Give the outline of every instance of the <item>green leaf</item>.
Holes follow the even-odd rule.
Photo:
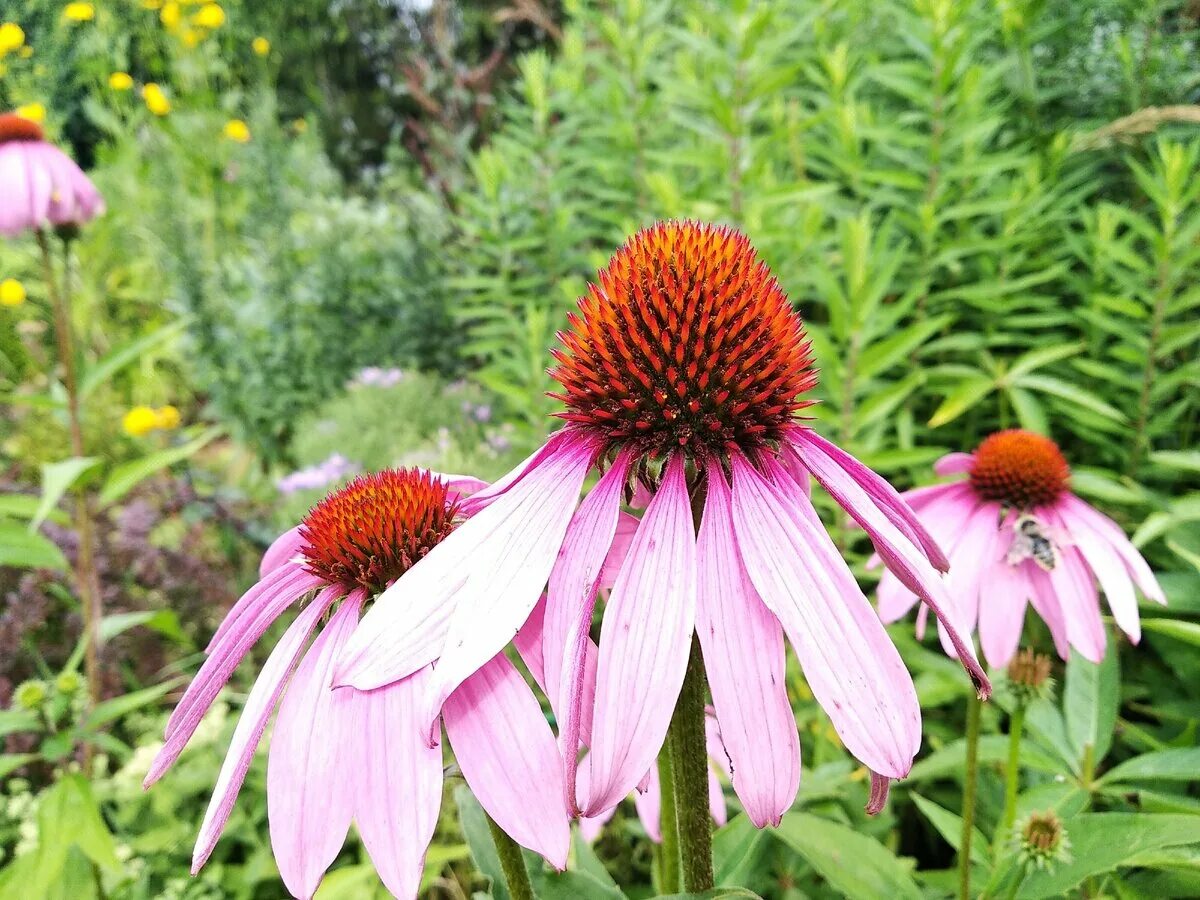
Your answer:
[[[974,406],[995,388],[995,382],[989,377],[980,375],[965,380],[946,397],[931,417],[928,424],[931,428],[937,428],[954,420]]]
[[[0,754],[0,779],[5,779],[13,772],[38,758],[37,754],[27,753],[21,754]]]
[[[614,885],[605,883],[586,872],[569,870],[559,873],[545,873],[535,886],[534,891],[539,900],[591,900],[626,900],[626,895]]]
[[[18,568],[42,568],[63,571],[67,570],[68,564],[60,549],[52,541],[40,534],[31,532],[24,526],[14,522],[0,521],[0,566],[8,566]]]
[[[160,609],[111,614],[102,617],[98,631],[101,643],[105,643],[120,634],[134,627],[144,626],[176,641],[183,641],[185,638],[176,611],[168,609]]]
[[[1068,738],[1079,759],[1083,758],[1087,747],[1092,747],[1092,761],[1097,763],[1104,758],[1111,746],[1119,705],[1120,679],[1117,653],[1108,651],[1099,665],[1089,662],[1078,653],[1072,653],[1067,661],[1063,703]]]
[[[471,855],[478,870],[492,881],[492,895],[495,900],[511,900],[504,877],[501,864],[484,811],[466,785],[458,785],[453,792],[459,818],[460,827],[470,849]]]
[[[97,457],[73,457],[56,463],[46,463],[42,465],[41,498],[36,512],[29,524],[30,531],[35,531],[57,505],[64,493],[86,472],[102,461]]]
[[[754,873],[763,851],[768,844],[768,831],[755,827],[744,813],[735,817],[714,833],[713,844],[714,878],[717,884],[732,885],[747,881]]]
[[[0,739],[10,734],[34,731],[40,729],[40,719],[36,714],[30,711],[15,709],[0,710]]]
[[[1049,394],[1055,396],[1117,422],[1126,422],[1126,417],[1123,413],[1094,394],[1084,389],[1063,380],[1049,376],[1031,374],[1022,377],[1013,383],[1016,386]]]
[[[118,500],[144,479],[167,467],[189,458],[219,435],[223,429],[216,427],[206,430],[193,440],[181,445],[156,452],[114,468],[110,474],[100,493],[99,501],[104,507]]]
[[[1143,630],[1173,638],[1200,647],[1200,623],[1176,619],[1154,618],[1156,619],[1143,619],[1141,623]]]
[[[0,494],[0,518],[9,517],[29,520],[35,516],[41,503],[41,498],[31,495],[10,493],[8,494]],[[46,517],[59,524],[67,524],[69,520],[62,512],[52,510]]]
[[[1079,353],[1083,348],[1083,344],[1064,344],[1034,349],[1017,358],[1008,368],[1008,380],[1012,381],[1037,369],[1049,364],[1069,357]]]
[[[1187,451],[1159,451],[1149,454],[1149,458],[1154,464],[1169,468],[1196,473],[1200,473],[1200,451],[1194,450]]]
[[[774,834],[807,860],[834,890],[853,900],[875,900],[882,897],[919,899],[922,895],[911,875],[908,867],[878,842],[847,826],[806,813],[794,812],[786,815]]]
[[[1148,780],[1193,781],[1200,775],[1200,747],[1187,747],[1146,753],[1132,758],[1108,771],[1099,780],[1100,784],[1119,782]]]
[[[654,900],[762,900],[761,896],[745,888],[729,887],[717,887],[701,893],[682,893],[667,895],[660,895]]]
[[[572,868],[592,876],[603,884],[616,888],[617,884],[598,857],[590,844],[584,839],[578,829],[572,829],[572,850],[574,857]]]
[[[956,853],[961,847],[963,821],[962,817],[927,799],[911,791],[910,796],[918,809]],[[983,864],[987,862],[987,840],[976,826],[973,830],[971,850],[971,860],[976,863]]]
[[[181,334],[187,326],[189,320],[185,317],[156,329],[111,352],[91,366],[83,373],[80,382],[80,396],[85,398],[94,390],[122,368],[144,356],[151,350]]]
[[[92,731],[129,713],[152,704],[185,680],[185,676],[180,676],[165,682],[127,694],[121,695],[97,704],[80,725],[80,730],[84,732]]]
[[[41,795],[38,808],[39,842],[58,843],[66,848],[75,845],[100,868],[114,870],[121,867],[116,855],[116,842],[103,819],[89,782],[80,775],[68,775]]]

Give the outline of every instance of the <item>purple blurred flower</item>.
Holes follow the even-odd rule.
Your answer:
[[[334,453],[326,460],[318,464],[300,469],[285,476],[277,481],[277,489],[286,496],[302,490],[320,489],[359,471],[361,466],[346,459],[341,453]]]

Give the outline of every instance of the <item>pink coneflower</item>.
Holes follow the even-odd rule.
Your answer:
[[[271,738],[267,774],[267,807],[273,851],[285,884],[295,896],[310,898],[341,848],[352,819],[385,885],[400,898],[417,895],[424,855],[438,818],[443,778],[441,751],[428,740],[428,719],[421,716],[431,668],[377,691],[331,690],[331,666],[357,624],[361,609],[453,531],[460,517],[459,496],[443,480],[412,468],[361,476],[321,501],[298,526],[282,535],[263,557],[260,581],[235,604],[207,648],[208,657],[168,721],[164,746],[145,778],[149,787],[173,764],[234,669],[280,614],[306,597],[308,601],[271,652],[246,701],[206,813],[194,851],[193,873],[205,863],[219,838],[276,702],[283,696]],[[517,841],[563,869],[569,847],[569,823],[562,795],[563,773],[553,734],[532,691],[501,650],[447,696],[440,714],[461,771],[487,813]],[[540,648],[539,620],[517,644]]]
[[[984,656],[991,666],[1007,666],[1018,646],[1028,601],[1049,628],[1059,655],[1066,659],[1071,646],[1092,662],[1102,659],[1106,645],[1096,583],[1103,589],[1117,625],[1136,643],[1141,634],[1134,584],[1149,598],[1165,605],[1165,597],[1148,565],[1117,524],[1069,491],[1070,468],[1055,443],[1046,437],[1018,429],[991,434],[973,453],[951,453],[934,464],[938,475],[967,474],[966,480],[915,489],[904,495],[930,532],[948,551],[952,565],[951,590],[964,622],[978,631]],[[889,623],[905,615],[915,601],[909,589],[889,573],[883,574],[878,591],[880,616]]]
[[[684,678],[694,630],[699,634],[716,713],[732,764],[734,789],[756,824],[777,822],[796,794],[800,765],[796,725],[784,689],[784,634],[789,635],[811,687],[848,749],[882,779],[905,776],[920,743],[920,712],[910,674],[807,498],[810,473],[868,532],[889,565],[943,617],[950,607],[940,575],[947,561],[903,501],[879,476],[811,430],[797,417],[816,378],[802,321],[745,236],[733,230],[691,222],[669,222],[638,232],[617,252],[569,319],[553,372],[567,425],[513,472],[466,503],[490,502],[381,598],[349,642],[335,674],[336,680],[369,690],[402,678],[441,657],[430,682],[429,718],[450,692],[513,637],[549,582],[544,642],[548,694],[559,719],[570,807],[592,817],[614,806],[645,777],[659,753]],[[577,748],[592,711],[583,701],[587,639],[601,568],[618,528],[623,500],[650,497],[607,601],[600,638],[591,750],[576,790]],[[987,683],[968,646],[961,654],[982,692]],[[580,504],[585,477],[595,469],[603,475]]]
[[[26,230],[39,230],[47,226],[76,225],[85,223],[103,211],[104,204],[99,192],[83,172],[67,155],[44,139],[44,132],[39,124],[12,113],[0,114],[0,193],[5,199],[0,205],[0,234],[13,237]]]

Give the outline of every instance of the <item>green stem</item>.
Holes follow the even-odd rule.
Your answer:
[[[708,799],[708,772],[704,710],[707,686],[699,640],[693,634],[691,650],[683,684],[669,728],[667,740],[675,782],[675,801],[683,890],[690,893],[701,893],[714,887],[712,855],[712,829]]]
[[[534,900],[535,896],[521,849],[511,837],[488,816],[488,823],[502,868],[510,897],[514,900]]]
[[[1010,722],[1008,753],[1005,774],[1005,803],[1001,827],[998,833],[998,841],[1006,840],[1015,822],[1019,780],[1019,768],[1020,748],[1026,711],[1024,704],[1019,704],[1013,712]]]
[[[658,757],[658,769],[660,788],[660,829],[662,841],[659,851],[659,892],[663,894],[681,893],[682,887],[680,865],[680,841],[676,802],[675,780],[670,742],[669,738]]]
[[[975,695],[968,698],[966,733],[966,764],[964,776],[963,799],[963,826],[959,854],[960,885],[959,900],[970,900],[970,857],[975,815],[978,766],[978,748],[980,727],[981,703]]]

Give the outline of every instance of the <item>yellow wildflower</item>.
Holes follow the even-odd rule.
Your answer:
[[[91,21],[95,16],[95,8],[93,4],[88,2],[70,2],[64,7],[63,14],[66,19],[77,22]]]
[[[203,36],[202,33],[190,28],[182,32],[181,39],[185,46],[192,49],[198,45]]]
[[[237,119],[232,119],[225,124],[223,130],[224,137],[238,143],[248,143],[251,137],[250,131],[247,125],[243,120]]]
[[[151,113],[157,116],[166,116],[171,110],[171,103],[158,84],[151,82],[143,86],[142,96],[147,107]]]
[[[205,3],[192,18],[192,23],[202,28],[215,29],[220,27],[225,23],[226,17],[223,9],[218,3]]]
[[[127,91],[131,89],[133,85],[133,79],[127,72],[114,72],[109,76],[108,83],[110,88],[117,91]]]
[[[157,428],[159,420],[158,415],[151,407],[142,405],[131,408],[123,417],[122,426],[126,433],[135,437],[140,437],[145,435]]]
[[[25,302],[27,296],[25,288],[21,282],[12,278],[7,278],[0,282],[0,305],[11,308],[15,308]]]
[[[179,427],[181,419],[179,411],[177,408],[171,405],[166,405],[157,409],[156,416],[156,428],[163,430],[172,430]]]
[[[254,53],[261,57],[265,57],[270,53],[271,45],[269,40],[262,36],[256,36],[253,40],[251,45]]]
[[[25,38],[24,32],[20,26],[12,22],[6,22],[0,25],[0,57],[23,46]]]
[[[308,123],[306,119],[298,118],[292,121],[293,130],[298,134],[303,134],[307,131]]]
[[[22,118],[38,123],[44,122],[46,115],[46,110],[43,104],[39,103],[31,103],[17,107],[15,113]]]
[[[172,0],[163,4],[160,13],[160,20],[164,26],[170,31],[176,30],[179,26],[181,19],[181,12],[179,3]]]

